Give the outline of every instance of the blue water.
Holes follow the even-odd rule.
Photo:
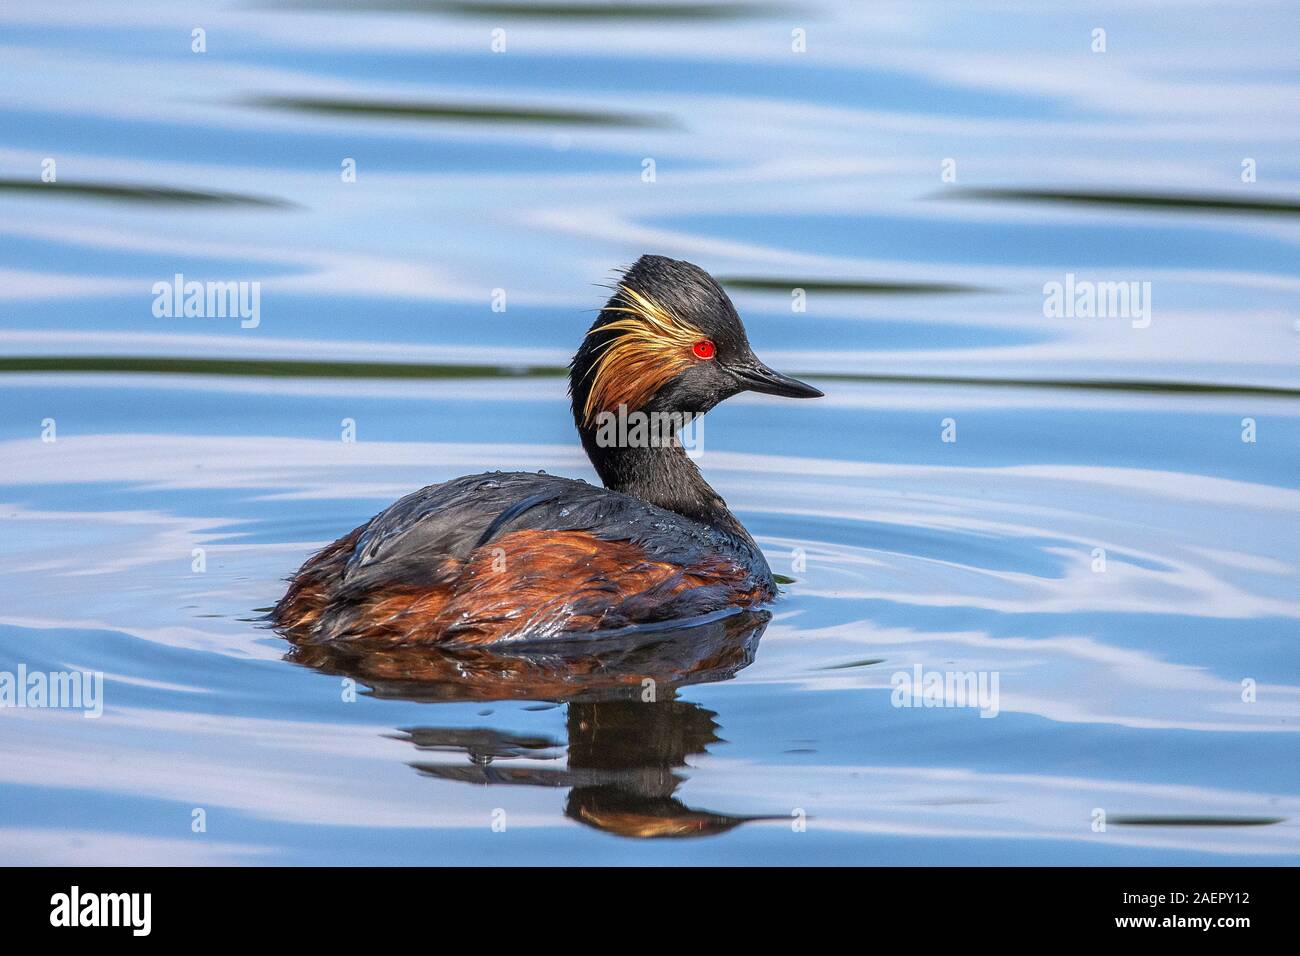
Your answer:
[[[1196,3],[1074,11],[993,4],[805,4],[717,18],[467,14],[432,3],[409,11],[145,2],[49,3],[0,13],[0,671],[103,673],[102,717],[70,707],[0,707],[0,863],[751,863],[1018,864],[1293,863],[1300,857],[1300,255],[1300,215],[1249,204],[1300,201],[1300,82],[1292,47],[1300,17],[1284,2],[1219,12]],[[397,679],[366,662],[302,659],[258,620],[305,557],[415,487],[488,468],[540,470],[595,479],[576,442],[560,376],[616,270],[647,251],[693,260],[727,283],[759,355],[827,392],[815,403],[740,396],[709,414],[701,467],[790,583],[757,633],[727,636],[728,667],[695,675],[651,704],[606,688],[561,693],[540,681],[472,694],[468,680]],[[259,319],[155,317],[154,283],[186,280],[261,283]],[[1044,283],[1150,282],[1149,316],[1045,317]],[[997,677],[996,716],[970,706],[900,707],[893,685],[916,668]],[[969,192],[974,188],[1102,193],[1098,204]],[[132,196],[128,187],[210,193],[207,203]],[[687,636],[684,654],[711,649],[712,633]],[[425,109],[405,118],[374,111],[385,103]],[[792,29],[807,30],[807,52],[791,51]]]

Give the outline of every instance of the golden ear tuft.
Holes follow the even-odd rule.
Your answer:
[[[588,372],[592,379],[583,410],[584,421],[589,427],[601,411],[614,411],[622,404],[632,411],[645,404],[660,388],[691,365],[692,345],[703,335],[699,330],[650,297],[627,286],[619,285],[619,299],[625,304],[608,306],[605,311],[624,314],[624,316],[594,328],[588,334],[613,332],[618,333],[600,345],[600,352]]]

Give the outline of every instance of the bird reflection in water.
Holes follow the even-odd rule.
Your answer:
[[[489,728],[423,726],[401,729],[398,736],[422,752],[464,755],[466,763],[416,761],[410,766],[425,776],[474,784],[570,788],[564,811],[569,818],[603,831],[629,837],[689,837],[725,832],[745,822],[785,817],[729,815],[688,807],[673,795],[686,778],[676,771],[719,740],[716,713],[677,697],[682,686],[728,680],[750,663],[771,615],[746,611],[694,626],[577,643],[449,649],[430,647],[363,651],[353,646],[304,646],[293,648],[287,659],[325,672],[355,678],[376,698],[431,702],[530,700],[564,704],[567,708],[567,760],[564,769],[511,765],[512,759],[558,759],[566,743],[541,736],[523,736]]]

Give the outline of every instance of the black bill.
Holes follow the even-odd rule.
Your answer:
[[[814,398],[823,397],[823,392],[808,384],[773,370],[755,358],[749,364],[729,367],[731,371],[747,390],[779,396],[795,398]]]

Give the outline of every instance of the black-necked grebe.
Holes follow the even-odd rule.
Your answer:
[[[737,312],[719,284],[694,264],[647,254],[627,270],[571,362],[569,377],[573,414],[584,447],[605,487],[545,474],[495,472],[459,478],[411,493],[305,562],[271,616],[272,623],[297,644],[344,642],[373,646],[436,644],[450,647],[505,642],[571,638],[684,619],[771,601],[777,590],[770,568],[753,539],[704,479],[677,437],[678,427],[746,389],[787,397],[821,397],[821,391],[770,369],[754,356]]]

